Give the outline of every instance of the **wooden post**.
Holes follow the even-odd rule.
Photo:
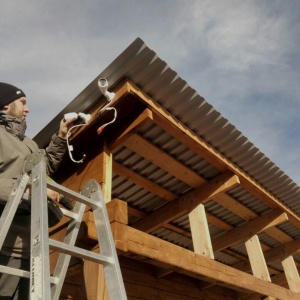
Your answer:
[[[102,190],[105,202],[106,203],[110,202],[111,200],[111,196],[112,190],[111,192],[112,186],[112,162],[113,164],[112,154],[108,148],[105,142],[103,144],[103,150],[101,154],[100,153],[102,160],[102,169],[99,170],[99,172],[102,172],[102,183],[101,181]]]
[[[247,240],[245,244],[250,262],[250,263],[252,270],[253,275],[258,278],[262,279],[266,281],[271,282],[271,279],[269,274],[267,265],[261,247],[259,239],[257,235],[255,235],[248,240]],[[263,299],[265,300],[275,300],[275,298],[270,296],[265,298]]]
[[[84,285],[86,293],[87,299],[98,300],[104,300],[109,299],[108,296],[105,279],[103,267],[102,265],[92,262],[88,261],[84,261],[83,274],[84,272]],[[103,142],[103,148],[101,153],[99,154],[100,162],[97,166],[92,167],[93,170],[92,173],[99,172],[99,179],[102,189],[104,199],[106,203],[111,201],[112,172],[112,155],[106,146],[106,142]],[[97,168],[99,170],[96,170],[93,168]]]
[[[194,249],[195,253],[203,255],[212,259],[214,259],[214,253],[213,253],[209,230],[205,211],[205,208],[203,204],[201,204],[193,210],[189,215],[189,218],[191,230]]]
[[[290,290],[297,293],[300,293],[300,280],[299,275],[293,256],[290,256],[288,257],[282,261],[282,264],[284,271]]]
[[[85,261],[84,262],[83,270],[84,276],[84,283],[83,287],[85,291],[85,293],[83,293],[83,300],[109,300],[109,298],[105,280],[104,269],[103,271],[103,266],[93,262],[87,260]]]

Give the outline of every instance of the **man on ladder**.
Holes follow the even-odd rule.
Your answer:
[[[25,136],[26,124],[26,117],[29,112],[26,96],[23,91],[12,85],[5,83],[0,83],[0,216],[15,184],[23,169],[24,163],[28,155],[34,152],[42,151],[45,157],[47,168],[47,174],[50,175],[56,171],[67,149],[66,137],[73,120],[61,121],[58,133],[54,134],[48,147],[44,150],[40,150],[34,141]],[[0,252],[0,264],[11,267],[25,270],[29,270],[30,244],[30,207],[25,203],[21,203],[18,208],[10,228],[6,239]],[[0,300],[9,299],[28,299],[28,290],[29,284],[28,279],[2,273],[0,276]],[[48,195],[52,200],[59,201],[59,193],[47,189]]]

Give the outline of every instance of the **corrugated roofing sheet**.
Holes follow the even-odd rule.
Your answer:
[[[39,144],[44,145],[48,142],[52,133],[57,129],[53,127],[66,111],[84,111],[99,99],[100,95],[97,85],[97,78],[102,77],[107,78],[111,86],[124,77],[128,78],[152,97],[182,122],[223,154],[229,158],[258,182],[292,209],[299,215],[300,211],[300,190],[298,186],[245,137],[218,112],[209,104],[173,70],[150,49],[146,45],[141,39],[138,38],[125,50],[82,92],[49,124],[34,138]],[[162,139],[156,143],[162,145],[166,141]]]
[[[144,43],[139,37],[125,50],[83,91],[34,138],[43,147],[50,139],[52,133],[56,130],[55,126],[62,117],[65,112],[76,111],[85,111],[97,101],[101,95],[96,84],[99,77],[107,78],[111,86],[123,78],[127,78],[139,87],[173,115],[238,166],[297,214],[300,215],[300,188],[239,131],[207,102],[150,49]],[[156,145],[206,179],[216,176],[219,171],[158,127],[152,124],[144,127],[139,134]],[[157,183],[177,195],[187,191],[190,187],[125,147],[121,146],[114,151],[114,159],[146,178]],[[113,197],[125,200],[134,207],[146,212],[152,211],[165,204],[163,200],[144,189],[136,186],[114,173],[113,180]],[[241,187],[238,187],[230,191],[230,195],[258,215],[262,215],[268,210],[267,206]],[[241,225],[245,221],[214,201],[210,201],[205,205],[206,211],[233,226]],[[162,227],[154,232],[154,234],[165,239],[186,247],[191,247],[191,240]],[[285,232],[295,239],[299,237],[299,228],[295,228],[291,223],[284,223],[279,227]],[[236,260],[227,255],[218,254],[218,260],[228,264],[233,264]],[[186,216],[172,222],[182,228],[187,228],[188,221]],[[269,235],[262,235],[265,244],[274,245],[274,241]],[[219,235],[223,232],[218,228],[210,227],[212,237]],[[235,248],[235,251],[245,254],[243,250]],[[130,221],[134,221],[138,218],[130,217]]]

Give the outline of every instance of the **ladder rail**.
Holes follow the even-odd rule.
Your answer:
[[[48,229],[47,190],[46,167],[45,163],[42,159],[39,163],[33,165],[32,172],[31,197],[31,244],[30,267],[30,299],[32,300],[51,299],[50,282],[50,266],[49,255],[48,238],[49,240]]]
[[[26,187],[31,184],[31,224],[30,241],[31,245],[30,254],[30,272],[4,266],[0,266],[0,273],[6,273],[22,277],[29,278],[30,292],[30,300],[58,300],[72,256],[97,263],[103,265],[109,297],[112,300],[126,300],[127,298],[120,267],[108,216],[102,192],[101,187],[96,180],[89,180],[85,185],[81,193],[75,192],[48,179],[46,175],[46,165],[45,161],[40,153],[34,153],[28,157],[25,164],[24,173],[18,180],[18,185],[12,192],[3,210],[0,220],[0,249],[1,249],[15,214],[24,194]],[[72,212],[62,209],[63,214],[70,219],[66,234],[62,242],[54,240],[49,238],[48,223],[47,187],[76,201],[76,204]],[[99,253],[84,249],[75,245],[86,206],[91,207],[94,217],[99,246]],[[53,275],[54,276],[50,276],[50,249],[60,252]]]
[[[114,241],[111,230],[108,214],[106,209],[106,205],[103,196],[102,191],[100,186],[96,180],[88,180],[85,186],[82,191],[83,195],[89,196],[93,199],[98,199],[99,203],[96,209],[93,210],[94,216],[95,225],[97,230],[98,239],[102,254],[112,258],[115,263],[104,266],[104,269],[106,280],[109,296],[110,299],[127,299],[126,293],[122,276],[119,263]]]
[[[61,252],[58,259],[53,275],[53,278],[57,279],[57,282],[51,286],[51,290],[52,300],[58,300],[60,295],[63,284],[63,279],[65,278],[70,261],[71,255],[66,253]],[[74,217],[70,222],[68,226],[66,235],[64,239],[64,243],[66,243],[70,245],[70,247],[75,245],[76,239],[77,238],[80,226],[82,220],[86,205],[79,202],[77,202],[74,208],[74,213],[72,217]],[[59,250],[59,247],[55,248],[53,245],[54,240],[49,239],[49,246],[54,250]],[[60,242],[55,241],[58,243]]]
[[[98,199],[92,199],[88,197],[82,193],[79,193],[71,190],[63,186],[58,184],[55,182],[48,180],[47,179],[47,184],[48,188],[52,189],[64,195],[69,198],[91,207],[93,209],[97,208],[99,206],[99,202]]]
[[[5,206],[0,219],[0,249],[2,248],[4,241],[6,237],[14,216],[19,205],[23,194],[29,180],[29,175],[25,173],[25,174],[18,179],[16,188],[14,188]]]

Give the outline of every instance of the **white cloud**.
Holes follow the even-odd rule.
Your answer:
[[[11,0],[2,4],[0,14],[0,80],[16,84],[30,96],[31,110],[29,117],[28,135],[33,136],[73,99],[137,37],[140,37],[185,80],[259,148],[289,174],[296,174],[295,166],[300,160],[298,146],[290,135],[291,127],[300,129],[298,118],[300,111],[300,100],[299,71],[300,65],[299,42],[300,26],[298,21],[300,8],[297,1],[267,0],[240,1],[236,0],[186,0],[142,1],[138,0],[118,1],[100,1],[92,0],[83,4],[80,0],[52,1],[31,1]]]

